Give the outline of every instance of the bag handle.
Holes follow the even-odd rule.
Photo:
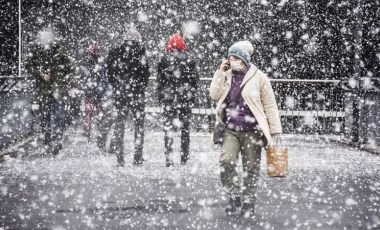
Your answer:
[[[271,146],[274,147],[279,147],[279,148],[283,147],[282,140],[283,139],[279,136],[277,136],[277,139],[276,137],[274,141],[273,139]],[[280,134],[275,134],[278,135]]]

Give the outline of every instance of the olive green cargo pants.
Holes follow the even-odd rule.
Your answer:
[[[263,146],[263,137],[262,132],[258,131],[237,132],[229,129],[226,129],[224,134],[219,163],[221,168],[221,180],[223,186],[231,197],[242,197],[243,202],[248,203],[254,203],[256,199],[256,189],[260,172],[261,150]],[[240,186],[240,181],[237,169],[237,163],[239,152],[241,156],[243,168],[243,187]]]

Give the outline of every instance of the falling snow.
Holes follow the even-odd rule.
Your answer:
[[[193,0],[164,1],[116,0],[68,0],[56,1],[29,0],[17,1],[1,1],[0,12],[5,23],[1,30],[0,83],[0,230],[13,229],[309,229],[380,229],[380,99],[380,51],[379,0],[363,1],[259,0],[213,1]],[[282,144],[289,149],[289,175],[284,178],[272,178],[267,175],[267,163],[263,149],[254,218],[226,216],[224,209],[229,199],[220,181],[219,148],[211,144],[211,131],[215,124],[215,103],[210,99],[209,88],[213,73],[227,57],[228,47],[239,41],[249,41],[251,62],[270,78],[280,115],[283,129]],[[165,50],[169,39],[176,33],[184,39],[188,53],[185,58],[177,53],[168,59],[184,63],[195,63],[189,75],[201,79],[192,86],[185,80],[183,68],[172,69],[172,76],[179,81],[174,90],[188,98],[196,97],[193,101],[175,106],[193,109],[190,124],[190,158],[186,165],[181,162],[180,128],[187,123],[177,117],[165,129],[174,140],[173,167],[166,167],[162,112],[164,107],[158,99],[158,94],[171,95],[157,89],[160,63],[167,54]],[[99,146],[100,124],[115,121],[121,113],[116,107],[116,96],[129,98],[136,97],[133,104],[141,101],[145,109],[126,114],[124,144],[125,166],[117,167],[110,136],[114,135],[115,125],[108,131],[106,146]],[[64,122],[63,146],[45,146],[41,126],[46,108],[40,102],[37,86],[42,80],[54,82],[49,86],[42,81],[45,93],[50,92],[47,102],[54,104],[55,118],[63,115],[61,120],[48,119],[53,126]],[[145,115],[145,138],[142,165],[133,165],[135,148],[141,140],[134,139],[134,122]],[[119,73],[111,74],[111,65],[120,71],[144,68],[136,79],[131,79],[125,87],[116,88]],[[99,114],[94,115],[93,126],[83,128],[91,112],[103,106]],[[86,101],[91,93],[101,97],[99,104]],[[124,56],[138,51],[141,59],[137,65],[134,58]],[[119,49],[126,53],[111,60],[111,54]],[[245,178],[241,161],[237,168]],[[174,102],[164,105],[166,109],[174,107]],[[255,118],[248,116],[244,120],[255,122]],[[231,116],[238,116],[238,111],[231,111]],[[263,96],[253,92],[254,99]],[[139,33],[126,34],[134,29]],[[132,40],[139,44],[132,48]]]

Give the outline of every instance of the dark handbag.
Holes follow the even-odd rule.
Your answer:
[[[223,142],[223,138],[224,134],[225,126],[223,123],[219,123],[214,127],[213,134],[213,143],[216,144],[221,145]]]

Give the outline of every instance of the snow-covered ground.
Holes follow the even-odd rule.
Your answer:
[[[226,217],[224,213],[224,207],[227,201],[219,180],[218,151],[210,143],[210,133],[191,133],[191,158],[187,165],[180,165],[179,146],[179,134],[175,138],[176,163],[173,168],[165,168],[163,132],[147,132],[144,153],[147,160],[142,166],[132,166],[133,148],[133,132],[126,134],[126,166],[122,168],[116,167],[116,157],[99,151],[94,142],[88,142],[80,133],[71,131],[66,137],[64,148],[58,157],[43,156],[41,148],[36,143],[19,150],[21,157],[1,163],[0,184],[1,188],[0,229],[380,229],[380,157],[366,152],[332,143],[325,139],[313,136],[285,136],[283,144],[289,148],[289,165],[290,173],[287,178],[271,178],[266,175],[266,161],[263,153],[255,219],[247,220],[238,216]]]

